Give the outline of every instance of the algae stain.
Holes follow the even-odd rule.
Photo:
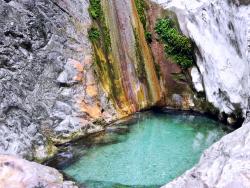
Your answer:
[[[116,64],[115,60],[112,53],[111,39],[110,34],[110,30],[107,23],[105,12],[103,8],[105,4],[105,1],[97,0],[90,0],[89,12],[93,20],[92,28],[89,31],[89,37],[93,45],[95,56],[95,71],[98,78],[101,82],[104,89],[114,104],[117,110],[121,116],[131,113],[131,109],[128,108],[129,104],[127,104],[127,101],[121,81],[121,75],[119,69]]]
[[[119,1],[103,0],[90,0],[89,12],[93,20],[92,28],[89,31],[89,37],[93,45],[95,56],[95,72],[101,82],[104,89],[115,105],[116,108],[122,115],[129,114],[147,107],[154,105],[162,99],[162,93],[158,76],[152,53],[149,48],[145,35],[146,23],[146,18],[145,9],[146,5],[144,1],[127,1],[123,0]],[[124,8],[123,5],[127,6],[126,13],[121,14]]]
[[[135,20],[135,24],[134,29],[135,27],[135,32],[137,32],[138,39],[142,55],[143,54],[145,70],[149,88],[150,94],[152,98],[152,103],[156,103],[161,100],[162,96],[162,94],[159,81],[157,75],[155,68],[153,57],[153,56],[150,50],[147,42],[145,36],[145,31],[141,22],[140,17],[137,10],[135,2],[133,2],[132,5],[133,13],[133,17]]]

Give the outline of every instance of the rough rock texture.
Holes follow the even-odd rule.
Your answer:
[[[0,153],[15,154],[31,159],[41,160],[52,155],[57,150],[51,143],[62,143],[94,131],[99,131],[101,127],[92,123],[93,122],[110,121],[117,118],[117,115],[102,89],[96,81],[92,65],[92,54],[91,45],[87,37],[87,30],[91,23],[88,13],[88,0],[35,0],[16,0],[8,1],[0,0],[0,139]]]
[[[184,74],[184,71],[168,57],[164,50],[164,46],[161,41],[158,40],[158,36],[154,29],[156,23],[158,19],[164,18],[167,16],[174,16],[171,12],[162,8],[162,7],[157,4],[150,1],[146,1],[147,3],[147,18],[148,24],[147,29],[152,35],[152,42],[148,45],[150,45],[154,60],[159,72],[161,89],[163,93],[163,100],[161,101],[162,105],[179,109],[187,110],[192,109],[196,109],[198,110],[198,106],[195,106],[194,102],[196,99],[195,94],[190,86],[192,84],[188,74]]]
[[[197,51],[196,55],[197,59],[197,63],[208,101],[214,104],[222,112],[229,114],[233,112],[246,111],[248,105],[249,91],[249,60],[247,57],[247,34],[250,10],[249,1],[217,0],[182,0],[178,1],[172,0],[153,0],[156,2],[160,3],[163,7],[176,13],[181,29],[185,35],[189,36],[195,43],[197,47]],[[197,89],[201,88],[199,85]]]
[[[34,162],[30,162],[16,157],[4,155],[0,155],[0,188],[33,188],[37,187],[42,188],[78,188],[73,182],[67,181],[63,181],[63,175],[53,168],[41,165]]]
[[[91,45],[88,39],[87,32],[92,24],[88,11],[89,0],[9,0],[0,0],[0,153],[18,155],[33,160],[41,161],[53,155],[57,149],[54,145],[63,143],[103,129],[102,125],[145,108],[149,108],[155,105],[170,105],[174,107],[187,109],[194,106],[192,99],[193,95],[186,83],[177,82],[173,80],[172,73],[178,73],[180,69],[164,58],[163,47],[154,37],[151,51],[144,35],[144,29],[139,18],[134,1],[128,1],[102,0],[102,6],[104,14],[107,18],[105,24],[111,37],[111,47],[112,51],[108,54],[103,52],[100,46]],[[160,9],[156,8],[149,19],[154,22],[159,15]],[[161,65],[162,76],[158,75],[155,64],[159,61]],[[96,66],[97,58],[99,56],[100,66]],[[95,57],[92,49],[95,49]]]
[[[156,0],[154,1],[160,3],[163,7],[176,13],[183,33],[193,39],[197,47],[197,60],[198,70],[192,69],[191,73],[194,84],[197,91],[201,91],[204,89],[208,100],[214,104],[220,111],[228,114],[243,111],[243,116],[249,112],[249,105],[248,101],[249,97],[249,57],[248,50],[249,42],[248,38],[250,21],[249,22],[250,8],[250,1],[202,0],[182,0],[178,1],[170,0]],[[198,164],[193,168],[163,187],[168,188],[246,188],[250,187],[250,128],[249,117],[247,117],[242,127],[228,135],[224,136],[221,140],[214,144],[204,152]],[[228,117],[228,122],[235,121]]]
[[[225,136],[219,141],[206,150],[202,156],[198,164],[193,168],[175,180],[162,187],[167,188],[220,188],[250,188],[250,123],[245,123],[242,127],[235,131]]]

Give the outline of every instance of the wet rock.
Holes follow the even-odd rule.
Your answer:
[[[103,127],[99,125],[96,125],[88,121],[81,118],[68,116],[54,129],[54,134],[55,135],[51,136],[51,140],[56,144],[60,144],[68,142],[74,139],[76,139],[84,136],[90,134],[102,131],[103,129]]]
[[[57,79],[57,81],[61,84],[65,84],[70,85],[76,83],[77,83],[82,80],[82,75],[81,75],[83,72],[83,65],[79,62],[75,60],[71,59],[65,64],[63,72],[62,71]]]
[[[237,122],[235,118],[231,117],[229,117],[227,118],[227,122],[229,125],[233,125]]]
[[[76,183],[69,181],[63,181],[63,175],[59,173],[56,169],[38,164],[34,162],[30,162],[23,159],[11,156],[5,155],[0,155],[0,187],[7,188],[16,188],[14,187],[23,188],[45,187],[48,188],[77,188]]]
[[[183,99],[181,95],[177,94],[173,94],[172,97],[172,102],[173,100],[175,104],[179,106],[181,106]]]

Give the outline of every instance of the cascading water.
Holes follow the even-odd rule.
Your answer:
[[[229,114],[236,110],[241,109],[245,111],[248,105],[247,101],[249,96],[249,60],[247,56],[249,37],[249,20],[250,8],[246,5],[250,3],[248,0],[243,1],[231,0],[228,1],[224,0],[153,0],[166,8],[176,13],[182,32],[193,40],[197,47],[196,58],[197,56],[197,65],[200,72],[192,70],[192,75],[196,89],[200,91],[202,90],[201,85],[197,80],[203,81],[204,90],[205,90],[208,101],[213,103],[217,108]],[[201,79],[197,79],[199,72],[202,78]]]

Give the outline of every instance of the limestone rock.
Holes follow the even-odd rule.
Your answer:
[[[41,160],[53,155],[56,150],[51,140],[50,136],[60,132],[58,136],[69,137],[73,138],[83,134],[100,130],[99,126],[96,127],[92,122],[96,120],[96,114],[92,113],[88,113],[88,107],[94,104],[99,117],[111,121],[118,117],[116,112],[99,84],[94,76],[91,45],[87,36],[87,31],[91,24],[91,20],[88,13],[89,2],[86,0],[22,0],[8,1],[0,0],[0,153],[17,155],[32,159]],[[64,142],[65,138],[60,140]],[[85,104],[84,109],[82,104]]]
[[[200,73],[199,73],[197,68],[195,67],[193,67],[191,71],[192,81],[196,90],[196,91],[201,92],[205,91],[204,90],[202,83],[202,81]]]
[[[23,159],[11,156],[5,155],[0,155],[0,188],[32,188],[36,187],[57,188],[77,188],[74,182],[68,181],[64,181],[62,175],[56,169],[38,164],[34,162],[30,162]]]
[[[197,47],[196,57],[197,59],[197,65],[201,74],[204,88],[208,101],[210,102],[222,112],[229,114],[240,109],[245,113],[248,105],[249,91],[249,57],[247,57],[249,21],[250,8],[249,1],[219,0],[181,0],[177,1],[173,0],[153,0],[166,9],[173,11],[177,16],[182,32],[193,40]],[[197,85],[197,80],[192,73],[196,88],[199,91],[201,87]]]

